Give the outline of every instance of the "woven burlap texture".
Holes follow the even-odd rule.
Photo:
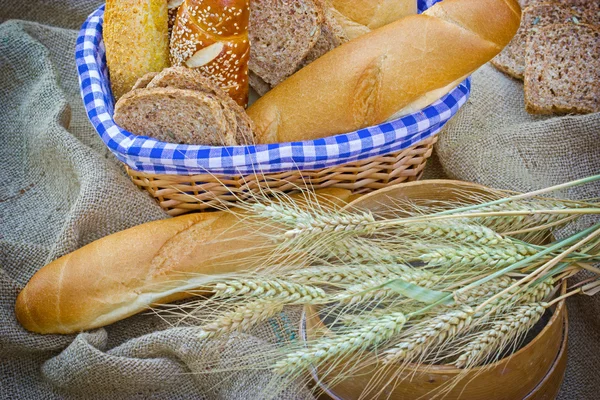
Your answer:
[[[299,317],[298,309],[275,319],[247,335],[206,347],[194,339],[195,328],[171,328],[158,317],[145,313],[95,331],[67,336],[30,334],[21,328],[13,315],[16,295],[36,270],[56,258],[105,235],[148,221],[167,217],[157,205],[130,182],[119,164],[102,143],[87,120],[78,89],[74,52],[77,29],[87,15],[101,3],[94,0],[10,1],[0,1],[0,61],[0,260],[0,399],[128,399],[132,398],[181,399],[252,399],[272,376],[265,373],[243,373],[225,380],[219,375],[193,374],[208,364],[223,366],[244,352],[294,333]],[[488,68],[475,76],[472,100],[453,122],[449,131],[441,135],[439,158],[442,166],[452,176],[513,189],[527,189],[599,172],[598,116],[560,119],[550,126],[547,118],[529,120],[521,111],[518,84]],[[569,302],[572,327],[569,367],[561,398],[593,399],[600,390],[599,358],[594,356],[600,340],[599,305],[586,297]],[[308,398],[308,392],[291,387],[281,399]],[[482,162],[482,154],[494,154],[493,165]],[[494,131],[489,124],[493,121],[502,121]],[[521,117],[513,132],[507,127]],[[438,169],[431,164],[429,174],[433,177]],[[505,109],[498,109],[498,103],[511,104]]]

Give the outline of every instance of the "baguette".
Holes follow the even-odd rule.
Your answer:
[[[138,79],[150,72],[158,72],[169,66],[168,35],[168,13],[166,0],[150,0],[146,1],[134,0],[107,0],[104,17],[103,38],[106,49],[106,55],[113,95],[116,100],[132,89]]]
[[[216,279],[260,264],[261,255],[265,255],[272,248],[262,235],[248,231],[248,226],[240,222],[239,215],[227,212],[208,212],[187,215],[143,224],[102,238],[56,260],[37,271],[17,297],[15,308],[17,318],[25,329],[42,334],[56,333],[65,334],[96,328],[112,323],[147,309],[152,304],[170,302],[188,297],[187,291],[200,288]],[[349,191],[341,189],[328,189],[319,192],[318,196],[340,206],[354,199]]]
[[[255,124],[258,143],[269,143],[308,140],[356,130],[383,122],[406,107],[414,108],[431,99],[431,93],[440,94],[441,89],[448,91],[463,79],[498,54],[511,39],[519,27],[520,9],[515,0],[444,0],[420,15],[409,16],[380,28],[340,46],[299,71],[253,104],[247,111]]]

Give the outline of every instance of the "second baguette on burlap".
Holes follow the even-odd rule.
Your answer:
[[[418,109],[426,106],[449,91],[475,70],[493,58],[511,39],[519,27],[520,9],[515,0],[446,0],[437,4],[421,15],[409,16],[351,41],[331,51],[296,73],[261,98],[246,111],[255,123],[257,143],[270,143],[309,140],[352,131],[381,123],[404,109]]]
[[[235,272],[261,266],[275,245],[242,220],[245,216],[240,210],[235,214],[227,211],[198,213],[146,223],[102,238],[56,260],[37,271],[19,295],[15,307],[16,315],[23,328],[38,333],[72,333],[104,326],[140,312],[157,303],[165,303],[189,297],[190,291],[202,288]],[[343,189],[325,189],[316,193],[322,205],[326,202],[341,207],[357,197]],[[269,230],[268,223],[262,233]]]

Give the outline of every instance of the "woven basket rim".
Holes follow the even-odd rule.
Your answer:
[[[404,149],[438,133],[446,122],[463,106],[470,94],[470,76],[450,92],[429,106],[417,112],[371,127],[314,140],[295,142],[241,146],[209,146],[166,143],[148,137],[136,135],[118,127],[112,118],[114,103],[109,83],[104,48],[101,35],[104,5],[94,11],[83,24],[77,39],[76,56],[81,93],[90,120],[105,144],[117,158],[134,170],[159,174],[176,174],[185,175],[197,173],[240,174],[281,172],[291,169],[306,170],[332,167]],[[419,5],[421,12],[439,0],[420,0]]]

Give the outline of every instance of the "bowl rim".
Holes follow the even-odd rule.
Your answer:
[[[182,175],[189,175],[197,173],[246,174],[282,172],[292,170],[311,170],[333,167],[406,149],[438,133],[466,102],[470,94],[471,78],[467,78],[447,94],[428,106],[414,113],[373,126],[354,131],[312,140],[280,143],[239,146],[210,146],[179,144],[163,142],[144,136],[136,135],[118,127],[113,119],[114,101],[108,80],[105,51],[102,39],[104,4],[91,13],[82,26],[77,39],[75,53],[80,89],[88,117],[105,144],[118,159],[137,171],[159,174],[172,173]],[[421,11],[440,0],[420,0],[419,5]]]

